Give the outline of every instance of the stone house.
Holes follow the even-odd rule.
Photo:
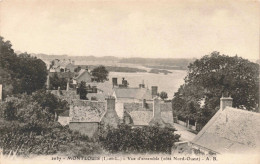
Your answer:
[[[56,59],[52,61],[53,63],[54,64],[50,67],[49,72],[74,72],[75,66],[74,61],[69,60],[71,59],[67,60],[64,60],[66,59],[60,60]]]
[[[113,90],[113,95],[116,99],[117,102],[140,102],[144,99],[147,101],[152,101],[152,99],[158,95],[158,87],[156,86],[152,86],[150,91],[147,87],[146,89],[144,84],[139,84],[139,87],[134,88],[128,87],[128,83],[123,77],[122,82],[122,84],[117,85],[117,78],[113,78],[112,80]]]
[[[133,102],[129,103],[117,103],[116,107],[116,111],[120,119],[121,123],[124,123],[130,125],[134,127],[140,127],[145,126],[158,125],[162,127],[172,127],[174,126],[173,119],[173,115],[171,103],[167,103],[161,102],[161,100],[157,97],[155,97],[152,102],[153,103],[147,103],[145,99],[140,103]]]
[[[99,131],[101,126],[105,126],[103,127],[110,126],[115,128],[117,127],[119,123],[119,119],[115,110],[115,99],[112,97],[108,97],[105,102],[96,101],[82,100],[73,100],[70,106],[70,111],[69,118],[70,116],[69,124],[69,128],[74,131],[78,131],[78,132],[91,138],[95,138]]]
[[[73,79],[73,84],[78,84],[82,82],[80,81],[83,81],[87,83],[89,83],[93,81],[93,77],[92,76],[88,70],[89,69],[82,69],[78,72],[77,77],[76,75]]]

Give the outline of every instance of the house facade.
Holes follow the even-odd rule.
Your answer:
[[[89,69],[81,69],[76,77],[73,78],[73,84],[78,84],[82,82],[80,81],[83,81],[87,83],[93,82],[92,81],[92,77],[89,71],[87,70]]]
[[[64,60],[66,59],[60,60],[56,59],[52,61],[52,64],[49,70],[49,72],[74,72],[75,67],[76,69],[75,65],[75,62],[69,59],[70,60]]]
[[[113,78],[112,80],[113,86],[113,95],[116,99],[117,102],[140,102],[144,99],[147,101],[151,101],[152,103],[153,98],[157,96],[158,94],[158,87],[156,86],[152,86],[151,89],[145,88],[145,86],[144,84],[140,84],[139,87],[134,88],[132,87],[128,87],[128,82],[123,77],[122,82],[122,84],[118,84],[117,82],[117,78]]]
[[[172,127],[174,126],[173,119],[173,115],[171,103],[167,103],[161,102],[161,100],[157,97],[155,97],[152,101],[152,102],[147,103],[145,99],[141,102],[130,102],[121,103],[123,102],[118,102],[116,106],[116,111],[119,117],[121,122],[129,125],[135,127],[158,125],[162,127]]]
[[[100,130],[101,126],[103,127],[110,126],[115,128],[117,127],[119,123],[119,119],[115,110],[115,99],[112,97],[108,97],[105,102],[96,101],[82,100],[78,100],[72,101],[71,106],[70,104],[69,124],[69,128],[74,131],[78,131],[78,132],[91,138],[95,138]]]

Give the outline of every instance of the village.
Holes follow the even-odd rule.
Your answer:
[[[208,163],[228,163],[232,164],[259,163],[260,141],[260,85],[259,70],[260,66],[259,51],[259,7],[256,1],[236,1],[195,0],[182,1],[176,0],[164,1],[100,0],[102,1],[84,0],[43,1],[39,0],[0,0],[0,150],[0,163],[32,163],[129,162]]]
[[[159,96],[157,86],[152,86],[148,89],[143,82],[134,88],[128,87],[129,83],[124,77],[120,84],[118,78],[112,78],[112,86],[106,82],[102,83],[97,83],[87,67],[82,69],[73,77],[67,80],[66,90],[61,90],[59,86],[57,90],[49,90],[54,94],[70,103],[70,110],[59,114],[58,121],[63,125],[69,125],[70,129],[81,133],[91,138],[97,137],[100,126],[108,125],[116,128],[118,125],[123,123],[132,127],[155,126],[175,128],[177,130],[175,133],[180,135],[180,141],[176,143],[172,149],[172,153],[199,153],[211,155],[218,154],[239,152],[247,150],[259,149],[259,129],[258,127],[260,114],[258,113],[232,108],[233,99],[230,97],[220,97],[220,109],[196,136],[196,125],[190,125],[189,122],[184,122],[178,119],[174,112],[171,102],[162,100]],[[50,72],[56,72],[60,74],[70,73],[75,67],[71,61],[67,61],[64,65],[65,59],[62,63],[54,63],[53,68],[50,68]],[[86,82],[87,90],[87,100],[81,100],[77,88],[82,81]],[[50,84],[49,77],[46,85],[48,90]],[[68,82],[72,80],[72,85]],[[253,134],[253,129],[257,129]],[[238,126],[242,124],[244,126]]]
[[[169,99],[166,92],[159,92],[159,84],[148,87],[141,77],[138,85],[133,87],[126,77],[119,78],[115,76],[108,78],[109,73],[105,66],[99,65],[94,66],[84,65],[76,65],[72,59],[56,59],[45,63],[41,60],[26,54],[15,55],[16,60],[32,60],[29,62],[40,65],[42,69],[35,70],[39,76],[30,75],[28,83],[11,83],[4,69],[0,85],[1,117],[0,121],[4,139],[0,143],[4,147],[3,152],[9,156],[37,154],[73,154],[78,158],[88,154],[100,154],[105,152],[110,154],[123,152],[129,154],[133,154],[154,152],[175,155],[198,155],[215,156],[229,153],[258,152],[260,147],[259,134],[260,117],[258,103],[253,103],[247,106],[237,104],[241,103],[232,97],[241,98],[229,92],[219,91],[215,98],[216,108],[210,108],[206,110],[207,96],[200,98],[196,105],[190,99],[189,85],[182,85],[174,95],[173,99]],[[225,57],[214,51],[210,56],[209,60]],[[32,89],[31,77],[36,81],[41,80],[37,89]],[[13,76],[13,82],[19,81],[18,76]],[[16,94],[15,87],[22,90]],[[209,115],[209,111],[213,111],[212,116]],[[88,145],[81,147],[79,143]],[[42,140],[44,135],[47,141]],[[200,60],[208,58],[207,55]],[[41,78],[44,73],[46,78]],[[234,58],[232,60],[244,60]],[[25,64],[26,66],[31,67],[31,65]],[[246,74],[247,78],[252,78]],[[196,83],[195,87],[200,87]],[[197,90],[198,94],[202,91]],[[193,94],[195,89],[192,89]]]

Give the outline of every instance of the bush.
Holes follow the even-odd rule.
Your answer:
[[[169,128],[161,128],[157,126],[132,128],[130,126],[124,125],[120,125],[118,129],[110,128],[108,128],[106,134],[101,137],[100,138],[103,148],[107,150],[112,153],[120,152],[131,153],[170,153],[171,151],[171,147],[175,144],[173,143],[179,141],[180,136],[175,134],[174,133],[175,129]]]
[[[73,133],[70,131],[68,126],[63,127],[59,123],[54,120],[54,115],[51,111],[55,111],[57,106],[50,106],[51,103],[48,103],[49,99],[46,97],[50,96],[49,93],[41,92],[39,93],[35,93],[32,95],[18,95],[18,97],[8,97],[5,102],[0,103],[0,147],[3,148],[3,153],[8,154],[12,151],[17,151],[17,154],[20,155],[27,156],[33,154],[41,154],[45,155],[50,154],[54,154],[58,152],[65,153],[70,152],[70,155],[78,155],[78,153],[86,155],[86,153],[95,153],[101,150],[101,149],[97,143],[91,142],[87,136],[81,135],[78,133]],[[59,102],[60,101],[55,101],[54,105]],[[51,108],[54,110],[49,110]]]

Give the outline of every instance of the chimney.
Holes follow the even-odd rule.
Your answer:
[[[106,98],[107,104],[106,109],[107,107],[107,111],[115,111],[115,98],[112,96],[108,96],[110,97]]]
[[[127,87],[128,85],[127,79],[126,81],[124,77],[122,79],[122,83],[123,87]]]
[[[71,63],[74,65],[75,65],[75,61],[73,59]]]
[[[113,79],[112,77],[112,81],[113,87],[118,85],[117,82],[117,78],[114,77]]]
[[[2,87],[3,89],[2,84],[0,84],[0,102],[1,102],[3,98],[2,97]]]
[[[231,96],[227,97],[223,97],[223,95],[220,99],[220,110],[224,110],[226,107],[232,107],[233,99],[234,98],[229,97]]]
[[[124,85],[125,78],[123,76],[122,81],[122,85]]]
[[[103,124],[106,129],[107,125],[111,126],[115,128],[118,126],[119,122],[120,121],[115,108],[115,98],[112,96],[108,96],[110,97],[106,98],[107,103],[106,104],[106,111],[104,115],[103,116],[100,121],[101,123],[102,124]]]
[[[156,119],[160,119],[161,117],[161,116],[160,101],[158,97],[155,97],[153,100],[153,118]]]
[[[142,102],[142,108],[146,108],[146,99],[143,99]]]
[[[152,93],[152,98],[156,97],[157,95],[158,90],[158,86],[153,86],[151,87]]]
[[[85,70],[88,71],[88,66],[86,66]]]
[[[139,88],[145,88],[144,80],[142,80],[142,84],[139,84]]]

